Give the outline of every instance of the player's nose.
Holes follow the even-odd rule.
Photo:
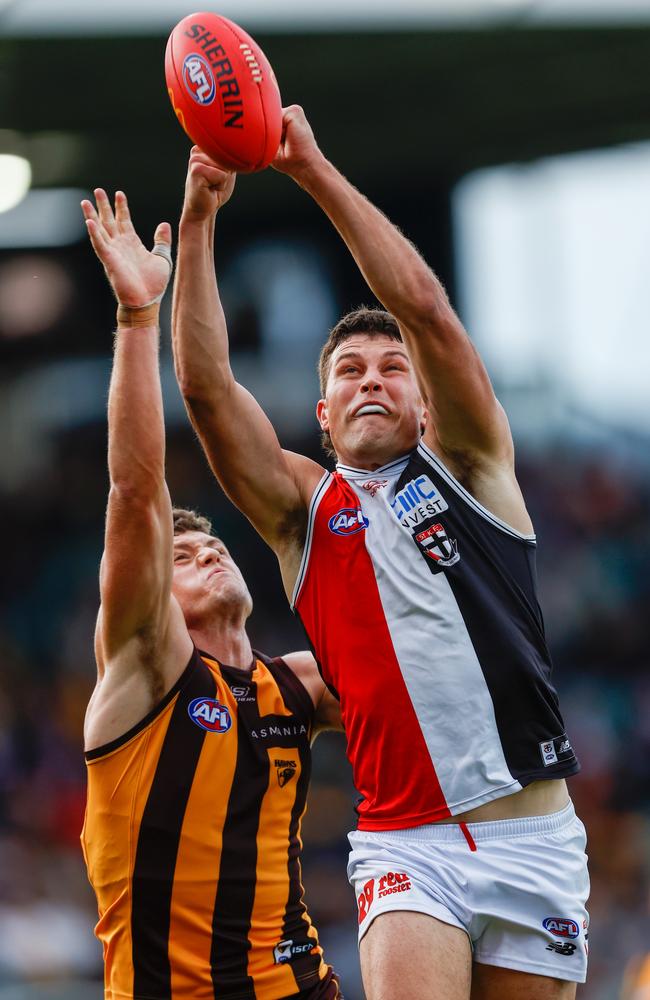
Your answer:
[[[206,547],[199,549],[198,558],[201,565],[208,565],[219,560],[219,554],[213,547]]]
[[[382,388],[382,383],[380,378],[375,375],[369,375],[361,382],[360,390],[362,393],[366,393],[380,391]]]

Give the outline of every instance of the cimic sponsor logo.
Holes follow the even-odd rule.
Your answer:
[[[344,536],[351,535],[366,529],[369,524],[368,518],[364,516],[361,508],[343,508],[330,517],[328,524],[330,531],[336,534]]]
[[[230,730],[232,723],[232,718],[228,708],[220,703],[216,699],[205,697],[200,697],[192,700],[188,706],[188,713],[193,722],[201,728],[212,733],[222,734]]]
[[[575,921],[569,918],[553,917],[544,918],[543,926],[546,930],[550,931],[554,936],[573,939],[578,937],[580,932],[578,925]]]
[[[408,875],[404,873],[387,872],[386,874],[377,879],[373,878],[366,882],[357,898],[358,908],[358,921],[360,925],[368,914],[375,897],[375,887],[377,891],[377,899],[383,898],[394,894],[412,890],[412,884]]]
[[[316,947],[315,942],[308,942],[298,943],[293,941],[293,939],[288,939],[278,943],[274,949],[274,960],[275,964],[284,964],[290,962],[297,957],[303,955],[312,953]]]
[[[414,527],[423,521],[448,509],[448,504],[440,494],[427,475],[422,475],[409,481],[395,496],[390,506],[400,522],[409,527]]]
[[[224,127],[233,128],[243,128],[244,107],[240,89],[231,63],[227,56],[224,48],[210,32],[202,24],[193,24],[184,32],[185,36],[195,41],[202,50],[208,62],[213,83],[218,86],[224,112]],[[210,103],[207,101],[197,101],[202,104]]]

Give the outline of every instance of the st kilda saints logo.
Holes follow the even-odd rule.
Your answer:
[[[414,534],[414,539],[424,556],[437,567],[446,568],[452,566],[459,561],[460,557],[457,540],[449,538],[442,523],[437,522]]]
[[[297,770],[297,765],[295,760],[274,759],[274,765],[276,769],[278,783],[280,787],[284,787],[294,776]]]

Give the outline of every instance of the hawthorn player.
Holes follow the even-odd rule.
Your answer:
[[[96,632],[98,679],[84,722],[89,795],[81,843],[100,910],[96,932],[104,947],[106,1000],[190,1000],[213,997],[223,1000],[336,1000],[340,994],[302,900],[300,877],[300,826],[310,774],[310,740],[321,728],[340,728],[337,706],[322,682],[311,654],[301,651],[276,660],[252,651],[245,627],[253,605],[244,579],[222,541],[213,536],[209,522],[189,511],[173,510],[164,477],[164,426],[158,362],[158,310],[170,273],[170,229],[162,223],[151,254],[144,248],[132,226],[124,194],[117,193],[114,214],[105,192],[96,190],[97,210],[88,200],[82,203],[91,239],[118,299],[118,323],[108,407],[108,455],[110,486],[100,584],[102,602]]]
[[[234,179],[196,149],[191,154],[182,219],[174,303],[174,348],[179,385],[214,472],[226,491],[276,553],[291,603],[304,624],[325,679],[340,702],[360,804],[358,828],[351,836],[349,875],[358,898],[361,966],[368,1000],[570,1000],[585,977],[588,885],[584,828],[574,813],[564,780],[579,768],[559,710],[536,592],[535,537],[515,475],[511,431],[480,360],[439,282],[411,244],[323,156],[300,107],[285,108],[283,141],[273,164],[311,195],[336,227],[385,311],[362,309],[343,318],[331,332],[321,354],[318,422],[338,461],[336,472],[282,449],[267,417],[230,371],[226,325],[214,277],[213,249],[215,217],[232,193]]]

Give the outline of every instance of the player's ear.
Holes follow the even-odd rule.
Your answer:
[[[329,423],[326,400],[320,399],[317,404],[316,411],[316,415],[322,431],[329,431]]]
[[[421,435],[423,435],[429,422],[429,413],[427,409],[423,407],[421,413],[420,423],[420,427]]]

